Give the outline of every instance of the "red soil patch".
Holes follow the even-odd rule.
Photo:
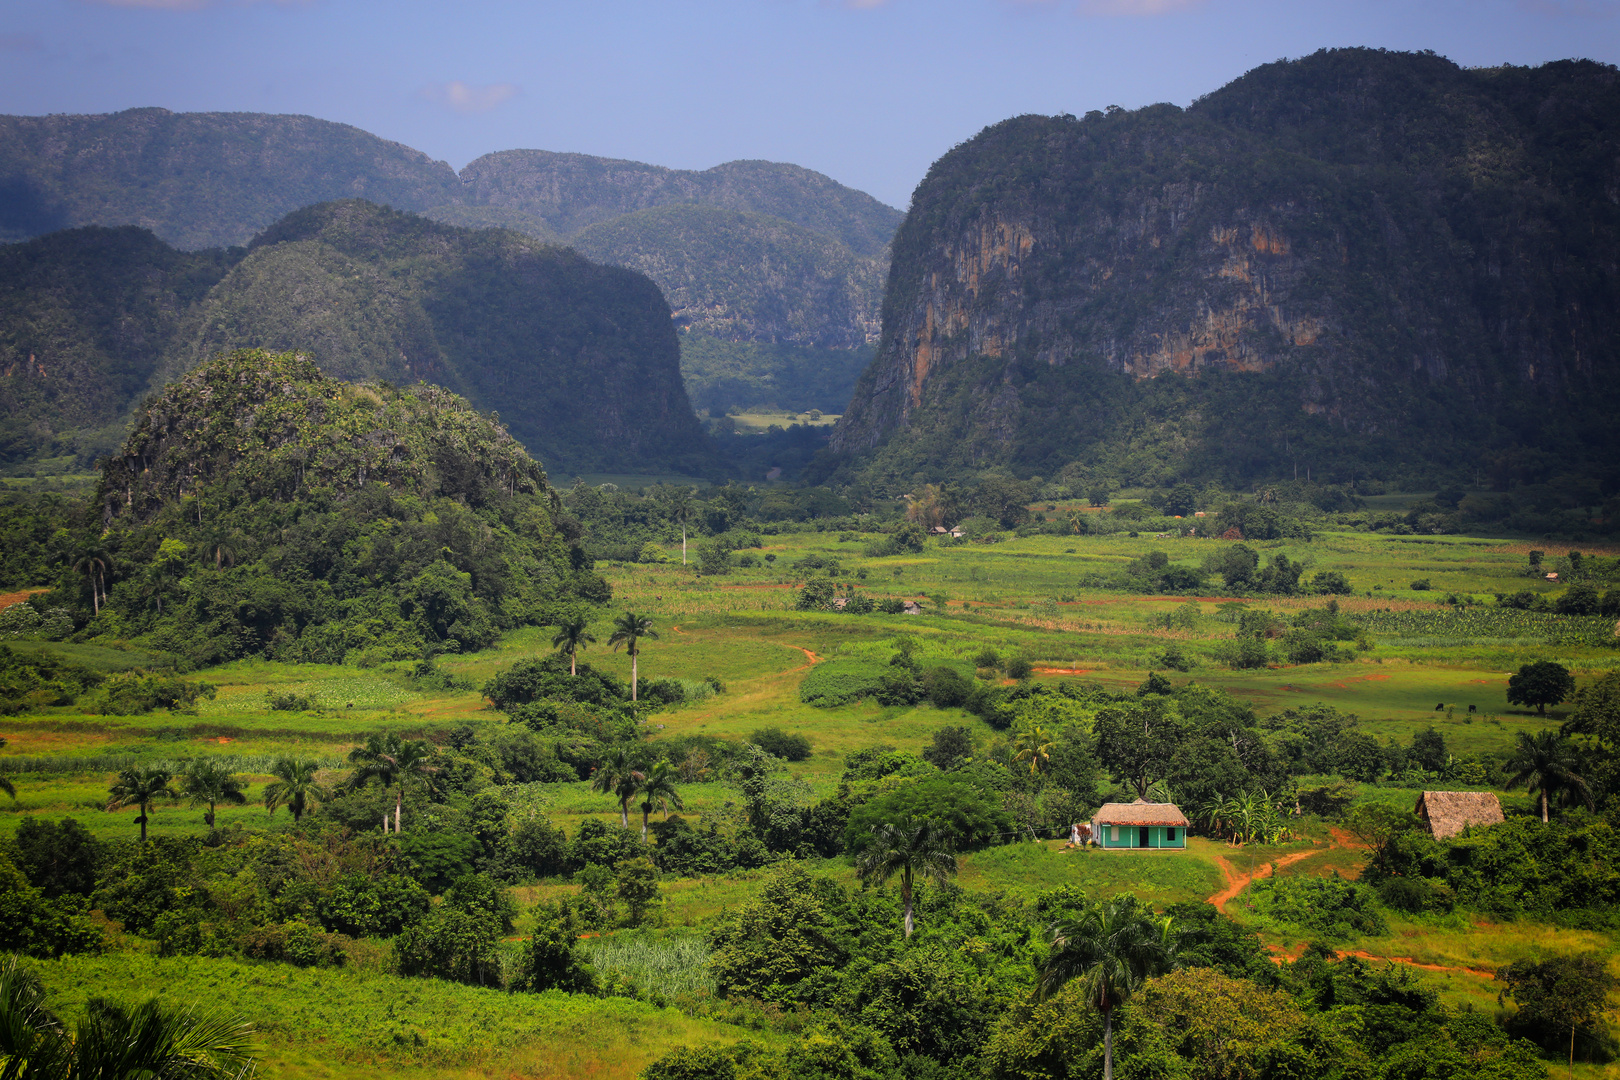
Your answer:
[[[788,671],[784,674],[789,674],[808,669],[821,661],[822,658],[807,648],[796,646],[787,645],[786,647],[798,650],[803,653],[806,658],[809,662],[806,664]]]
[[[25,601],[32,595],[49,591],[45,588],[33,588],[10,593],[0,594],[0,610]]]
[[[1368,847],[1347,831],[1341,828],[1330,826],[1330,830],[1335,846],[1351,850],[1363,850]]]

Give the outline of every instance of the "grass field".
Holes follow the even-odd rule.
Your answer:
[[[1138,686],[1172,642],[1194,662],[1184,678],[1232,691],[1263,715],[1320,701],[1357,714],[1370,734],[1403,743],[1432,723],[1458,755],[1504,753],[1519,733],[1558,725],[1568,712],[1509,709],[1504,695],[1509,672],[1534,659],[1566,663],[1583,682],[1620,664],[1620,653],[1600,635],[1561,639],[1535,620],[1485,622],[1439,602],[1442,597],[1551,590],[1524,573],[1526,545],[1480,538],[1339,534],[1253,546],[1347,575],[1356,595],[1339,600],[1348,615],[1378,615],[1368,648],[1346,662],[1232,671],[1215,661],[1217,647],[1234,633],[1223,596],[1165,597],[1081,589],[1078,578],[1161,549],[1175,562],[1195,565],[1217,542],[1114,535],[1009,537],[995,544],[954,544],[904,556],[866,557],[867,536],[808,532],[764,537],[762,565],[711,579],[675,564],[601,566],[616,595],[591,628],[605,642],[613,615],[627,608],[653,617],[659,638],[643,643],[641,675],[720,679],[725,693],[653,716],[652,740],[695,733],[736,738],[768,725],[808,736],[814,753],[790,768],[818,797],[834,791],[848,754],[880,742],[915,752],[943,725],[966,725],[982,743],[996,734],[962,709],[884,708],[870,702],[818,710],[799,701],[798,686],[814,663],[837,658],[886,659],[905,636],[922,662],[966,665],[983,648],[1032,660],[1040,680],[1082,679],[1119,691]],[[56,1000],[70,1010],[97,988],[126,987],[243,1010],[265,1031],[267,1075],[346,1078],[383,1065],[396,1076],[629,1076],[673,1043],[740,1039],[742,1030],[629,1001],[514,996],[357,971],[339,973],[124,954],[40,965]],[[219,690],[192,713],[101,717],[70,706],[0,720],[0,768],[16,783],[17,799],[0,801],[0,834],[30,815],[77,818],[104,838],[132,836],[135,811],[103,811],[109,779],[124,763],[218,756],[247,777],[249,804],[218,809],[221,824],[284,828],[257,803],[272,757],[297,751],[338,766],[349,749],[377,730],[442,739],[453,727],[504,722],[477,691],[425,692],[411,683],[405,662],[366,669],[242,661],[196,673]],[[1020,843],[963,857],[960,884],[1020,896],[1067,884],[1104,897],[1129,890],[1161,904],[1231,895],[1228,913],[1243,918],[1242,888],[1253,875],[1357,875],[1363,856],[1321,827],[1284,848],[1235,848],[1196,837],[1185,854],[1074,853],[1055,843]],[[1347,951],[1418,964],[1451,1001],[1493,1008],[1495,991],[1486,973],[1517,958],[1585,948],[1616,955],[1613,936],[1523,923],[1391,920],[1388,935],[1345,943]],[[845,589],[923,602],[921,617],[794,612],[800,558],[837,559],[835,578]],[[664,882],[665,914],[672,933],[701,925],[756,894],[768,870]],[[486,652],[441,658],[440,668],[480,684],[518,659],[548,653],[550,630],[524,629]],[[614,801],[578,783],[547,785],[547,812],[572,835],[585,816],[617,821]],[[606,963],[678,984],[683,975],[634,939],[593,945]],[[93,646],[19,642],[109,672],[154,662],[152,654]],[[200,809],[164,805],[151,816],[155,834],[203,834]],[[738,797],[734,787],[700,782],[681,789],[691,816],[720,809]],[[525,908],[575,890],[574,884],[552,880],[516,889]],[[629,657],[597,644],[582,659],[627,680]],[[267,690],[307,694],[318,707],[301,713],[268,710]],[[1240,602],[1287,615],[1323,599],[1244,599]],[[1409,804],[1415,790],[1361,786],[1357,798]],[[1265,939],[1280,954],[1296,953],[1304,938],[1270,927]],[[852,886],[853,868],[837,860],[811,866]],[[1502,793],[1506,806],[1529,808],[1523,792]],[[635,486],[654,477],[590,478]],[[1426,577],[1433,588],[1415,593],[1408,583]],[[1184,613],[1172,630],[1163,616]]]

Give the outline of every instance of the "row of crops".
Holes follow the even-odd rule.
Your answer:
[[[1399,640],[1442,640],[1457,644],[1501,642],[1517,642],[1567,646],[1620,647],[1616,623],[1612,618],[1601,616],[1572,616],[1494,607],[1476,607],[1447,610],[1377,611],[1358,613],[1349,617],[1369,632]]]

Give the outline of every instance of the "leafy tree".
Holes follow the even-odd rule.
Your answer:
[[[37,957],[54,957],[63,955],[100,952],[106,942],[101,931],[90,922],[87,901],[82,897],[68,892],[52,899],[32,885],[12,862],[0,853],[0,952],[14,952]],[[0,1050],[0,1077],[8,1075],[4,1069],[4,1053]]]
[[[79,549],[74,559],[73,570],[85,576],[91,585],[94,614],[99,615],[102,598],[105,594],[105,583],[112,566],[112,557],[104,547],[98,543],[88,543]]]
[[[1498,998],[1512,997],[1518,1007],[1517,1023],[1541,1035],[1544,1045],[1552,1041],[1546,1036],[1567,1032],[1568,1064],[1572,1074],[1576,1036],[1581,1032],[1594,1042],[1601,1041],[1607,994],[1620,983],[1608,973],[1603,959],[1595,956],[1556,956],[1542,961],[1518,960],[1498,971],[1496,978],[1507,985]]]
[[[649,859],[643,858],[621,860],[615,868],[615,898],[626,905],[626,924],[633,927],[643,925],[659,905],[659,873],[656,867]]]
[[[947,878],[956,874],[958,864],[948,833],[929,820],[905,817],[895,821],[871,826],[871,839],[856,860],[857,875],[864,884],[883,884],[898,873],[900,880],[904,935],[909,939],[914,929],[914,883],[917,876],[943,885]]]
[[[577,933],[564,919],[543,919],[520,950],[517,974],[512,986],[514,990],[536,992],[554,989],[572,993],[593,993],[596,989],[595,971],[579,950]]]
[[[1113,1080],[1112,1014],[1152,977],[1176,966],[1177,947],[1172,918],[1156,916],[1147,906],[1128,894],[1089,908],[1076,920],[1053,925],[1049,954],[1041,969],[1036,991],[1039,998],[1049,997],[1071,980],[1081,980],[1088,1004],[1102,1015],[1104,1027],[1104,1079]]]
[[[615,748],[597,765],[592,774],[592,790],[613,795],[618,801],[621,812],[621,823],[623,828],[628,829],[628,808],[630,800],[639,792],[646,778],[628,747],[622,745]]]
[[[691,488],[670,487],[665,490],[665,498],[670,519],[680,525],[682,544],[682,565],[687,565],[687,527],[694,510]]]
[[[782,1005],[817,1002],[831,997],[836,990],[834,974],[849,960],[848,941],[838,924],[833,905],[843,901],[840,889],[807,873],[800,865],[790,863],[772,872],[756,897],[721,919],[708,935],[712,949],[710,965],[721,997],[750,998]]]
[[[164,768],[153,766],[138,766],[123,769],[109,789],[108,811],[134,805],[141,810],[136,822],[140,825],[140,838],[143,843],[147,837],[148,816],[154,804],[161,801],[174,801],[179,797],[170,784],[171,774]]]
[[[1507,692],[1507,699],[1510,704],[1534,705],[1543,716],[1547,705],[1561,703],[1574,691],[1574,681],[1567,668],[1552,661],[1537,661],[1521,666],[1517,674],[1510,677]]]
[[[111,1080],[232,1080],[253,1074],[254,1029],[240,1018],[200,1014],[196,1010],[168,1011],[152,1000],[127,1011],[101,998],[90,998],[81,1019],[70,1028],[46,1009],[44,992],[36,977],[14,957],[0,958],[0,1075],[27,1080],[76,1080],[93,1077]]]
[[[631,696],[633,703],[636,699],[638,680],[638,662],[640,653],[639,640],[643,637],[657,639],[658,635],[653,629],[652,619],[648,616],[638,616],[628,611],[614,619],[614,633],[609,637],[609,643],[616,651],[621,644],[625,646],[632,661]]]
[[[180,776],[181,794],[190,800],[191,806],[206,805],[205,823],[211,828],[215,826],[215,806],[220,803],[241,805],[247,802],[243,784],[227,767],[204,758],[197,758],[188,763]]]
[[[97,870],[102,856],[102,847],[84,826],[71,817],[54,824],[34,817],[25,817],[18,825],[14,840],[16,863],[32,885],[40,889],[48,899],[67,894],[89,896],[94,890]]]
[[[436,787],[439,767],[435,764],[433,750],[425,741],[403,739],[397,732],[370,735],[363,746],[357,747],[350,752],[348,760],[356,768],[346,784],[352,789],[362,787],[374,779],[385,789],[396,787],[393,833],[401,833],[403,795],[408,784],[418,782],[430,788]]]
[[[560,622],[558,633],[553,636],[551,645],[569,658],[571,677],[577,677],[577,652],[588,643],[593,643],[597,640],[589,633],[587,620],[581,617]]]
[[[960,726],[948,726],[936,730],[931,745],[922,751],[922,758],[944,771],[949,771],[970,760],[973,753],[973,743],[968,728]]]
[[[1580,766],[1578,751],[1570,740],[1550,730],[1534,733],[1519,732],[1513,754],[1503,767],[1512,774],[1506,786],[1512,788],[1524,785],[1529,793],[1539,795],[1542,822],[1549,821],[1549,801],[1555,801],[1564,807],[1580,802],[1591,808],[1593,801],[1587,783],[1577,770]]]
[[[0,790],[9,796],[15,801],[17,797],[15,787],[12,781],[7,777],[0,773]]]
[[[1013,820],[1003,808],[999,795],[962,775],[942,776],[937,774],[877,795],[854,808],[843,827],[843,847],[848,854],[859,857],[873,841],[875,829],[885,823],[913,818],[928,821],[955,852],[970,851],[997,843],[1012,832]]]
[[[424,920],[405,928],[394,940],[392,954],[394,967],[402,975],[435,977],[479,986],[500,985],[501,967],[498,948],[500,925],[497,919],[486,914],[444,904],[432,909]]]
[[[317,803],[326,801],[330,796],[330,790],[315,779],[321,767],[317,760],[282,756],[274,762],[270,771],[276,779],[265,786],[263,793],[264,804],[272,815],[281,806],[286,805],[296,822]]]

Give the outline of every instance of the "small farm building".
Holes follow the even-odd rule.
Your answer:
[[[1471,825],[1485,826],[1502,823],[1504,818],[1498,798],[1493,792],[1462,792],[1424,791],[1419,796],[1414,810],[1434,839],[1445,839],[1458,834]]]
[[[1186,848],[1186,831],[1189,821],[1176,805],[1169,803],[1150,803],[1140,798],[1131,803],[1109,803],[1101,807],[1092,821],[1092,834],[1095,842],[1106,849],[1152,849],[1181,850]]]

